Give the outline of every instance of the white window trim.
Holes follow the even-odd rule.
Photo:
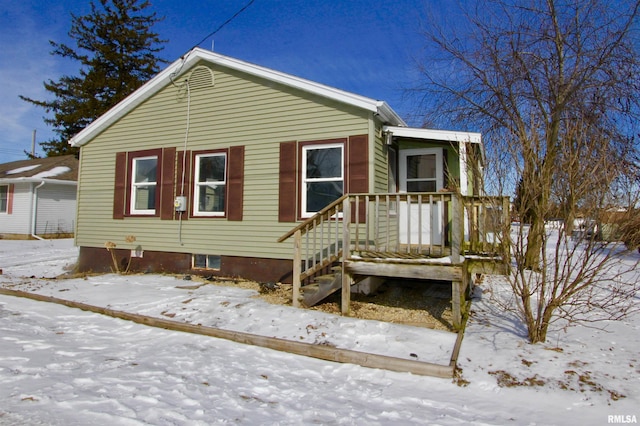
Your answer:
[[[199,210],[200,200],[199,201],[200,195],[199,187],[205,185],[210,185],[213,183],[217,185],[225,185],[225,189],[226,191],[227,180],[227,174],[228,160],[226,152],[213,152],[215,153],[197,154],[195,156],[194,185],[193,208],[193,216],[204,217],[224,217],[226,214],[226,193],[225,196],[225,203],[223,211],[217,212],[202,212]],[[222,181],[210,182],[199,182],[200,166],[200,159],[206,157],[214,157],[216,156],[222,156],[224,159],[224,176]]]
[[[344,181],[345,151],[344,143],[331,143],[329,144],[314,144],[304,145],[302,148],[302,159],[301,196],[301,215],[304,219],[311,217],[318,212],[314,211],[310,212],[306,210],[307,202],[307,183],[320,182],[329,182],[334,181],[339,182],[343,182],[343,192],[345,185]],[[331,149],[332,148],[341,148],[341,158],[340,177],[332,178],[307,178],[307,159],[306,155],[309,150]]]
[[[142,160],[155,159],[156,161],[156,168],[159,168],[159,158],[158,155],[135,157],[132,159],[131,176],[131,184],[130,189],[131,193],[130,202],[130,215],[155,215],[157,209],[135,209],[137,192],[135,187],[142,186],[150,186],[152,185],[156,187],[155,196],[158,197],[157,174],[156,177],[156,181],[152,182],[144,182],[136,183],[135,180],[136,172],[138,161]]]
[[[443,189],[443,172],[442,168],[443,156],[443,150],[440,148],[421,148],[419,149],[415,149],[401,150],[399,153],[399,193],[407,193],[407,183],[410,181],[432,181],[436,183],[436,191]],[[415,155],[436,155],[436,177],[431,179],[408,179],[407,176],[407,164],[406,166],[407,157]]]

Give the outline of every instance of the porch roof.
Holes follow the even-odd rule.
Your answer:
[[[470,132],[454,131],[407,127],[391,126],[383,126],[383,132],[388,132],[397,137],[404,137],[418,139],[425,139],[441,141],[456,142],[481,143],[481,133]]]

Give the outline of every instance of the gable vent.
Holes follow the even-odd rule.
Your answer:
[[[213,70],[208,67],[200,65],[196,67],[189,75],[187,79],[189,83],[190,90],[200,90],[212,88],[214,85],[214,77]]]

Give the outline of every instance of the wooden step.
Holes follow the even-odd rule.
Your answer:
[[[309,284],[301,287],[300,289],[303,294],[307,293],[308,294],[317,292],[319,289],[320,288],[318,284]]]
[[[328,282],[332,282],[335,280],[336,274],[326,274],[328,275],[324,275],[318,276],[313,278],[313,281],[320,284]]]
[[[315,279],[316,283],[311,284],[301,287],[302,297],[304,304],[308,307],[313,306],[321,301],[341,288],[342,284],[342,277],[340,273],[332,275],[324,275]]]

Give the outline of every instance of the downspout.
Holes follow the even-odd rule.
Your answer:
[[[43,180],[39,185],[34,188],[33,193],[32,208],[32,212],[31,210],[32,216],[31,237],[40,240],[45,240],[35,234],[36,230],[37,208],[38,203],[37,190],[46,184]]]

